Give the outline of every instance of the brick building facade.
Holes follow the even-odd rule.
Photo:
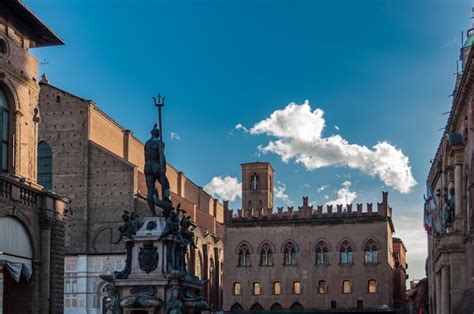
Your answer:
[[[369,309],[386,311],[392,309],[405,301],[406,260],[405,256],[406,250],[401,240],[393,237],[392,209],[388,206],[388,193],[384,192],[382,202],[375,205],[369,204],[364,208],[362,204],[329,206],[310,206],[308,197],[303,197],[303,205],[296,210],[291,206],[285,212],[282,207],[273,212],[273,208],[248,206],[255,203],[252,199],[273,199],[273,195],[263,196],[274,191],[268,187],[273,186],[273,170],[270,164],[258,162],[242,165],[242,209],[235,214],[226,208],[224,247],[225,256],[224,273],[224,310],[234,311],[273,310],[288,310],[297,311],[306,310],[351,309],[363,311]]]
[[[39,145],[43,160],[52,166],[40,173],[41,179],[55,191],[67,196],[71,201],[71,212],[66,229],[65,292],[65,310],[70,313],[102,313],[105,297],[103,282],[99,279],[98,274],[121,268],[124,263],[124,244],[113,244],[119,237],[118,227],[124,210],[136,210],[142,218],[150,212],[145,198],[147,193],[143,169],[144,165],[144,146],[130,131],[125,129],[98,108],[93,102],[71,94],[49,84],[44,76],[41,82],[40,102],[41,122],[39,128],[40,140]],[[223,258],[223,206],[184,175],[185,174],[168,164],[167,174],[172,192],[171,198],[175,206],[178,202],[195,223],[199,226],[195,231],[197,239],[197,247],[187,258],[190,271],[200,277],[209,279],[206,290],[206,297],[211,308],[216,310],[221,307],[222,264]]]
[[[38,63],[35,57],[30,54],[29,48],[62,45],[63,41],[19,1],[0,1],[0,197],[0,313],[63,313],[64,235],[65,215],[67,208],[67,200],[44,190],[37,182],[38,104],[40,88],[38,82]]]

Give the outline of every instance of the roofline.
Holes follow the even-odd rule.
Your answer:
[[[40,81],[39,83],[40,87],[42,85],[46,85],[55,89],[66,94],[75,98],[82,101],[90,103],[92,102],[93,104],[93,100],[89,99],[86,99],[73,94],[58,87],[49,83],[43,82],[45,81]]]
[[[47,32],[51,38],[51,42],[49,44],[38,46],[37,47],[57,46],[61,46],[65,44],[64,40],[60,37],[34,13],[25,5],[23,3],[21,0],[14,0],[14,2],[17,2],[24,11],[43,28],[43,30]]]
[[[242,167],[248,165],[253,165],[258,164],[271,166],[269,167],[273,170],[274,170],[270,162],[265,162],[258,161],[254,162],[250,162],[242,163],[239,165]]]
[[[466,61],[465,66],[461,75],[461,79],[454,91],[453,100],[448,118],[442,135],[434,156],[433,161],[428,172],[427,182],[429,183],[433,172],[437,170],[433,168],[435,164],[436,159],[440,156],[441,152],[442,145],[446,134],[456,131],[452,127],[455,123],[460,122],[455,119],[457,119],[456,114],[459,109],[460,103],[465,93],[468,77],[474,70],[472,65],[474,57],[474,46],[470,51]]]

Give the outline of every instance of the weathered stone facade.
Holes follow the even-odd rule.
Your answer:
[[[91,101],[73,95],[49,84],[45,76],[41,83],[40,101],[41,121],[39,128],[40,142],[49,144],[52,154],[52,189],[67,196],[71,201],[71,212],[66,229],[66,292],[65,297],[66,311],[73,313],[100,313],[103,302],[102,284],[97,275],[107,270],[118,269],[116,263],[123,262],[124,245],[113,244],[119,237],[118,227],[124,210],[136,210],[142,218],[150,213],[146,199],[146,188],[143,170],[144,164],[144,146],[130,131],[123,128],[103,112]],[[209,279],[206,292],[208,303],[213,309],[220,309],[221,299],[223,248],[223,227],[224,211],[222,205],[190,180],[180,171],[168,164],[167,174],[172,192],[171,199],[175,205],[179,203],[195,223],[200,227],[196,229],[197,244],[198,248],[188,256],[188,265],[196,275]]]
[[[0,97],[2,119],[0,123],[1,144],[0,151],[0,225],[0,301],[0,313],[63,313],[64,235],[65,215],[67,208],[67,200],[44,190],[37,183],[37,154],[39,113],[38,108],[39,87],[37,78],[38,62],[29,52],[30,48],[64,44],[61,40],[19,1],[1,1],[0,6]],[[21,273],[17,279],[12,267],[21,269]]]
[[[231,210],[226,211],[224,246],[225,255],[224,274],[224,310],[269,310],[288,309],[296,311],[304,309],[318,309],[322,310],[335,309],[394,309],[396,302],[403,302],[404,297],[406,273],[405,248],[400,239],[392,238],[394,227],[392,221],[392,210],[388,204],[388,194],[384,192],[382,202],[375,205],[369,204],[364,208],[362,204],[329,206],[310,206],[308,197],[303,197],[303,205],[296,210],[292,206],[285,212],[281,207],[274,213],[271,208],[245,208],[232,215]],[[253,164],[244,164],[242,172],[248,172]],[[243,186],[250,185],[245,179],[251,177],[243,175]],[[263,163],[254,163],[254,167],[261,168]],[[403,278],[396,279],[398,271]],[[260,186],[254,186],[257,192]]]
[[[461,60],[463,64],[463,72],[458,74],[455,88],[453,102],[447,125],[431,167],[427,182],[427,188],[431,191],[433,200],[431,204],[437,205],[425,222],[425,226],[428,230],[428,251],[427,272],[429,287],[429,293],[430,313],[471,313],[474,309],[474,172],[474,90],[473,86],[474,78],[474,53],[471,48],[474,41],[474,28],[468,31],[468,38],[461,50]]]

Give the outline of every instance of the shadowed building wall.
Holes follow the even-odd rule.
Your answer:
[[[65,214],[67,206],[67,200],[57,195],[43,190],[42,186],[37,183],[37,153],[39,112],[38,107],[39,86],[38,81],[38,63],[36,58],[29,53],[30,48],[60,45],[64,43],[44,23],[19,1],[0,1],[0,313],[63,313],[64,235]]]
[[[41,123],[39,128],[40,142],[50,145],[52,153],[52,188],[71,198],[71,213],[66,230],[66,264],[65,299],[66,311],[73,313],[101,313],[104,299],[103,287],[98,275],[113,269],[120,269],[124,260],[124,244],[113,244],[119,237],[118,227],[124,210],[130,211],[134,209],[143,217],[150,214],[145,197],[147,192],[143,170],[144,164],[144,146],[133,134],[130,130],[126,130],[98,108],[94,102],[73,95],[49,84],[47,78],[43,77],[40,96]],[[223,206],[178,170],[168,164],[167,174],[172,192],[171,198],[174,204],[180,203],[182,207],[199,227],[196,231],[198,248],[189,254],[187,264],[197,276],[209,279],[206,292],[209,304],[216,309],[220,308],[221,273],[223,254]]]

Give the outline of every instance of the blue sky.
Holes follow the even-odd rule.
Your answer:
[[[399,0],[385,1],[151,1],[25,0],[26,4],[66,41],[65,47],[41,48],[33,52],[42,63],[41,70],[47,73],[52,84],[85,98],[93,99],[97,105],[142,140],[146,139],[156,116],[150,97],[159,92],[166,95],[165,120],[168,160],[203,187],[215,177],[231,177],[240,180],[240,163],[258,160],[271,162],[276,170],[277,185],[282,193],[277,205],[291,204],[300,205],[302,196],[309,196],[312,202],[322,204],[338,198],[337,192],[343,189],[344,195],[357,202],[376,202],[381,200],[381,190],[387,190],[394,213],[396,233],[407,245],[411,277],[421,278],[424,273],[425,235],[422,228],[423,197],[426,175],[440,139],[447,115],[441,115],[450,109],[456,61],[461,43],[461,31],[470,27],[470,0],[424,1]],[[407,193],[400,193],[403,182],[395,189],[377,174],[372,177],[367,169],[330,166],[312,170],[292,158],[286,163],[274,152],[263,153],[257,148],[279,139],[294,144],[291,139],[271,135],[269,130],[257,135],[234,126],[240,124],[248,130],[294,101],[301,108],[306,99],[313,113],[318,108],[324,111],[321,139],[339,134],[346,142],[370,149],[382,140],[400,149],[409,160],[412,177],[419,183]],[[237,209],[240,199],[236,198],[232,205]],[[328,186],[323,192],[316,191],[323,186]],[[171,139],[171,131],[178,135]]]

